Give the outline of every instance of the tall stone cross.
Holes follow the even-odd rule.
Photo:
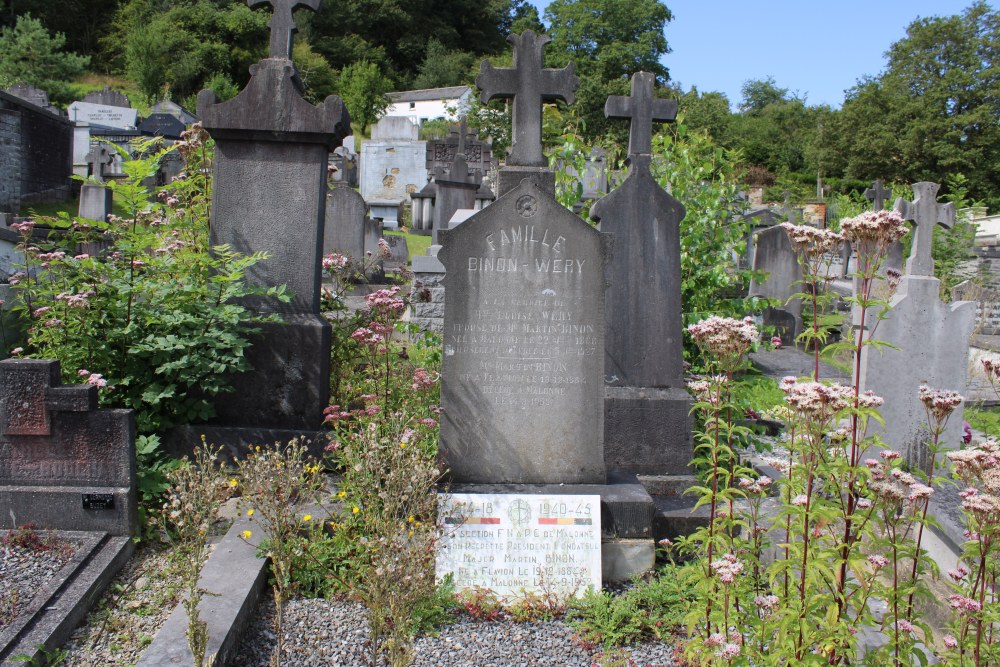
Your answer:
[[[906,275],[933,276],[934,263],[932,257],[932,243],[934,227],[939,224],[946,228],[951,228],[955,222],[955,208],[953,203],[939,204],[935,201],[940,185],[932,182],[919,182],[911,186],[915,197],[914,201],[907,201],[902,198],[897,198],[894,209],[906,220],[913,221],[913,230],[914,236],[911,253],[906,265]]]
[[[872,202],[874,211],[880,211],[885,209],[886,195],[891,195],[891,191],[884,188],[883,180],[879,179],[874,182],[871,188],[865,189],[864,194],[865,198]]]
[[[247,0],[248,5],[252,8],[256,8],[270,4],[274,9],[272,17],[268,24],[270,31],[269,57],[291,59],[293,35],[297,30],[293,17],[294,10],[299,7],[307,7],[314,11],[318,10],[322,0]]]
[[[543,69],[543,48],[552,39],[546,35],[539,35],[531,30],[526,30],[520,35],[511,34],[506,40],[514,45],[513,68],[495,68],[487,61],[483,62],[475,84],[481,89],[481,100],[484,104],[493,99],[514,99],[512,119],[512,148],[506,164],[514,166],[547,167],[547,162],[542,152],[542,102],[560,100],[571,103],[575,100],[575,91],[579,84],[572,62],[562,69]]]
[[[605,114],[608,119],[631,119],[629,139],[629,155],[651,154],[652,123],[674,121],[677,111],[677,101],[655,98],[653,93],[655,77],[652,73],[639,72],[634,74],[631,80],[631,96],[609,96],[606,102]]]

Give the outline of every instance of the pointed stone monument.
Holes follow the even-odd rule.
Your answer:
[[[680,248],[680,222],[685,214],[684,206],[658,185],[650,172],[652,123],[675,120],[677,102],[654,97],[654,74],[639,72],[632,77],[631,97],[609,97],[604,112],[608,118],[630,120],[628,176],[618,189],[599,200],[591,209],[590,217],[599,223],[600,231],[613,234],[614,240],[605,310],[605,464],[638,473],[658,475],[684,475],[690,472],[689,465],[693,456],[691,406],[683,377]]]
[[[198,97],[198,114],[216,143],[211,234],[212,245],[227,244],[244,255],[263,250],[269,257],[247,271],[248,282],[265,287],[287,285],[291,298],[289,304],[257,297],[247,303],[260,313],[280,315],[280,322],[262,324],[247,355],[254,370],[233,377],[236,390],[217,401],[216,431],[209,437],[233,446],[279,440],[299,435],[315,436],[322,424],[322,411],[328,404],[330,325],[319,314],[328,156],[350,132],[350,118],[340,98],[332,95],[316,107],[306,101],[291,55],[292,36],[296,29],[291,12],[298,7],[318,8],[320,0],[247,0],[251,7],[273,5],[269,56],[250,68],[251,78],[246,88],[235,98],[221,103],[212,90],[202,90]]]
[[[513,134],[519,138],[510,163],[500,171],[501,193],[496,201],[457,226],[443,232],[439,257],[445,268],[444,347],[440,455],[454,483],[438,517],[452,527],[438,556],[438,575],[452,574],[458,587],[484,586],[506,594],[550,588],[560,595],[579,594],[603,580],[622,580],[653,566],[652,500],[633,475],[606,472],[603,447],[605,284],[608,238],[558,203],[551,189],[553,178],[540,149],[540,106],[551,87],[570,99],[576,84],[571,67],[558,71],[541,69],[541,48],[550,38],[527,31],[509,39],[515,46],[515,70],[495,70],[486,63],[478,80],[485,101],[504,91],[516,98]],[[472,569],[467,563],[488,554],[490,564]]]
[[[929,437],[924,407],[917,394],[920,385],[966,393],[969,342],[976,316],[976,302],[943,303],[939,298],[940,282],[933,274],[934,264],[931,254],[932,235],[936,225],[951,227],[955,220],[954,205],[935,202],[939,184],[927,182],[912,184],[915,200],[896,199],[895,208],[905,219],[913,222],[913,244],[898,290],[890,301],[891,309],[887,318],[878,324],[873,338],[887,342],[896,348],[875,349],[869,346],[863,354],[860,375],[861,387],[883,397],[885,402],[881,412],[885,422],[884,426],[872,421],[869,430],[880,435],[889,448],[903,452],[910,465],[925,469],[929,461],[925,445]],[[951,416],[941,442],[957,448],[961,444],[963,412],[961,405]]]

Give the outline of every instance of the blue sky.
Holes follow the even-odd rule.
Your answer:
[[[808,104],[827,104],[838,108],[844,100],[844,92],[865,75],[877,75],[886,65],[884,54],[892,43],[905,36],[906,27],[918,17],[946,16],[961,13],[973,0],[841,0],[833,2],[810,0],[663,0],[675,16],[665,32],[672,52],[663,59],[675,83],[679,82],[685,90],[695,85],[699,91],[718,91],[726,94],[733,106],[739,102],[741,85],[747,80],[773,77],[778,85],[805,96]],[[531,0],[542,11],[548,0]]]

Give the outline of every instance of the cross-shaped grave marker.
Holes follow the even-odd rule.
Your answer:
[[[92,147],[85,159],[88,165],[88,174],[97,180],[103,182],[104,180],[104,167],[113,164],[113,155],[106,145],[101,144]]]
[[[655,75],[647,72],[639,72],[634,74],[631,80],[631,96],[610,96],[606,101],[605,114],[608,119],[630,119],[629,155],[651,154],[652,123],[674,121],[677,111],[677,101],[655,98],[654,91]]]
[[[898,198],[895,203],[895,210],[906,220],[913,221],[913,229],[914,237],[911,254],[906,264],[906,275],[933,276],[934,262],[932,256],[932,243],[934,227],[938,224],[950,229],[955,223],[955,208],[953,203],[937,204],[936,197],[940,185],[930,182],[919,182],[911,186],[915,196],[913,202]]]
[[[291,59],[293,35],[298,30],[293,18],[293,11],[299,7],[307,7],[314,11],[318,11],[322,0],[247,0],[248,6],[254,9],[265,5],[271,5],[274,9],[272,17],[268,24],[270,31],[269,57]]]
[[[481,100],[484,104],[495,98],[514,98],[512,118],[512,145],[507,164],[514,166],[547,167],[547,162],[542,152],[542,102],[560,100],[571,103],[575,100],[575,91],[579,84],[572,62],[562,69],[543,68],[543,48],[552,39],[546,35],[539,35],[531,30],[526,30],[520,35],[511,34],[506,40],[514,45],[513,68],[495,68],[487,61],[483,62],[476,83],[481,90]]]
[[[865,189],[864,194],[865,198],[872,202],[874,211],[880,211],[885,209],[886,196],[891,195],[891,191],[884,188],[883,180],[879,179],[874,182],[871,188]]]

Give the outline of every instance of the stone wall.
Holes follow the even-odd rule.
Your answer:
[[[410,321],[418,326],[423,330],[438,333],[443,332],[445,289],[443,285],[444,273],[435,273],[415,272],[414,277],[415,291],[411,308],[411,316]]]
[[[61,201],[69,198],[71,191],[73,124],[67,119],[6,93],[0,92],[0,212],[15,212],[21,205],[49,201]]]

